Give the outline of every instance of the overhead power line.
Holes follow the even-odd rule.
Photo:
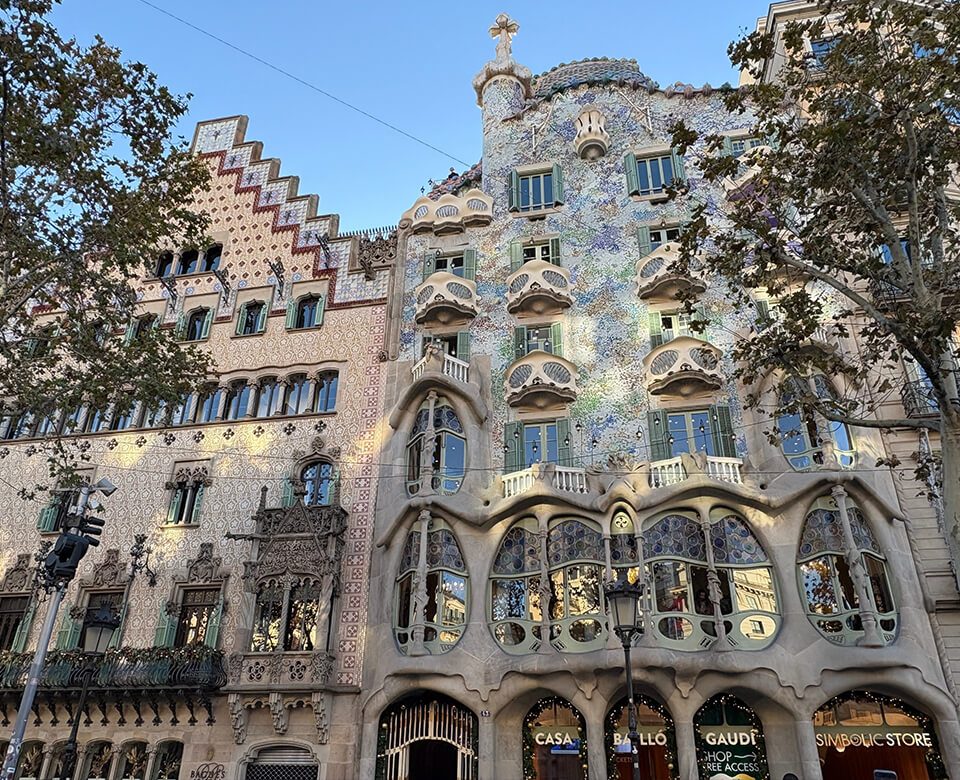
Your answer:
[[[172,19],[266,67],[381,125],[464,166],[468,168],[473,164],[467,162],[419,137],[408,132],[385,120],[343,99],[293,73],[173,13],[147,0],[137,0],[142,4]]]

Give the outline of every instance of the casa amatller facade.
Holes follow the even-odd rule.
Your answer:
[[[482,126],[482,159],[412,202],[395,227],[344,234],[246,134],[243,116],[202,122],[192,144],[215,174],[204,203],[213,220],[211,247],[170,247],[140,283],[140,315],[119,339],[157,327],[208,345],[219,371],[206,390],[173,409],[67,410],[88,446],[90,477],[116,481],[103,543],[69,591],[17,775],[18,780],[55,779],[69,721],[83,717],[76,780],[595,780],[630,777],[623,651],[610,629],[602,585],[614,577],[644,584],[643,633],[633,650],[643,777],[658,780],[852,780],[884,769],[902,780],[960,779],[960,603],[938,512],[913,479],[909,453],[938,445],[911,432],[852,429],[819,421],[775,447],[733,378],[732,345],[755,325],[751,314],[733,309],[716,279],[674,274],[669,262],[687,215],[663,190],[675,178],[719,208],[730,193],[699,176],[697,147],[682,157],[668,141],[674,120],[723,136],[748,178],[750,151],[769,142],[750,135],[750,116],[731,116],[710,85],[659,87],[630,60],[582,59],[535,76],[513,57],[517,22],[501,14],[490,29],[497,50],[473,80]],[[45,607],[30,587],[33,550],[52,530],[49,509],[25,505],[9,493],[1,495],[0,724],[12,722]],[[87,711],[77,714],[73,667],[84,619],[106,602],[123,616]],[[36,482],[46,467],[32,450],[47,421],[6,418],[0,474],[15,485]],[[934,415],[917,377],[904,367],[902,396],[883,407],[890,417]],[[805,2],[781,2],[759,21],[771,30],[810,8]],[[693,290],[707,330],[695,331],[677,296]],[[855,351],[856,341],[824,333],[816,348]],[[843,377],[815,377],[817,390],[840,390]],[[872,465],[893,454],[906,464],[899,471]],[[775,310],[778,301],[756,291],[758,311]]]

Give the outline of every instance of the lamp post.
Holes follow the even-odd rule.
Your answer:
[[[637,730],[637,718],[634,698],[633,679],[631,660],[631,649],[633,638],[642,632],[642,619],[639,606],[644,590],[643,584],[631,584],[625,577],[606,584],[604,591],[613,629],[622,644],[624,652],[628,695],[628,738],[630,742],[633,766],[632,775],[633,780],[641,780],[638,749],[639,737]]]
[[[84,712],[89,686],[99,668],[114,631],[120,626],[120,620],[108,604],[102,604],[84,623],[82,648],[84,653],[79,674],[82,680],[82,691],[74,717],[69,738],[65,746],[61,759],[61,780],[68,780],[73,773],[77,750],[77,739],[79,724]]]

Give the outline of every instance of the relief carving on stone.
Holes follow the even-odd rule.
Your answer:
[[[32,561],[32,555],[29,553],[18,554],[14,565],[5,575],[0,589],[4,592],[20,592],[29,590],[33,572]]]

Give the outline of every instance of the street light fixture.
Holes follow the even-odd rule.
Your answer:
[[[84,621],[82,644],[84,654],[78,674],[82,680],[82,691],[74,717],[69,738],[65,746],[61,759],[61,780],[69,780],[73,773],[77,752],[77,739],[79,724],[84,712],[89,687],[99,668],[114,632],[119,626],[121,621],[109,604],[103,604]]]
[[[632,776],[633,780],[641,780],[638,749],[639,737],[637,730],[637,717],[634,696],[631,651],[633,638],[643,632],[643,620],[639,604],[644,592],[644,587],[641,583],[632,584],[625,577],[608,583],[604,589],[605,596],[614,632],[621,641],[624,650],[628,697],[628,738],[630,742],[633,767]]]

